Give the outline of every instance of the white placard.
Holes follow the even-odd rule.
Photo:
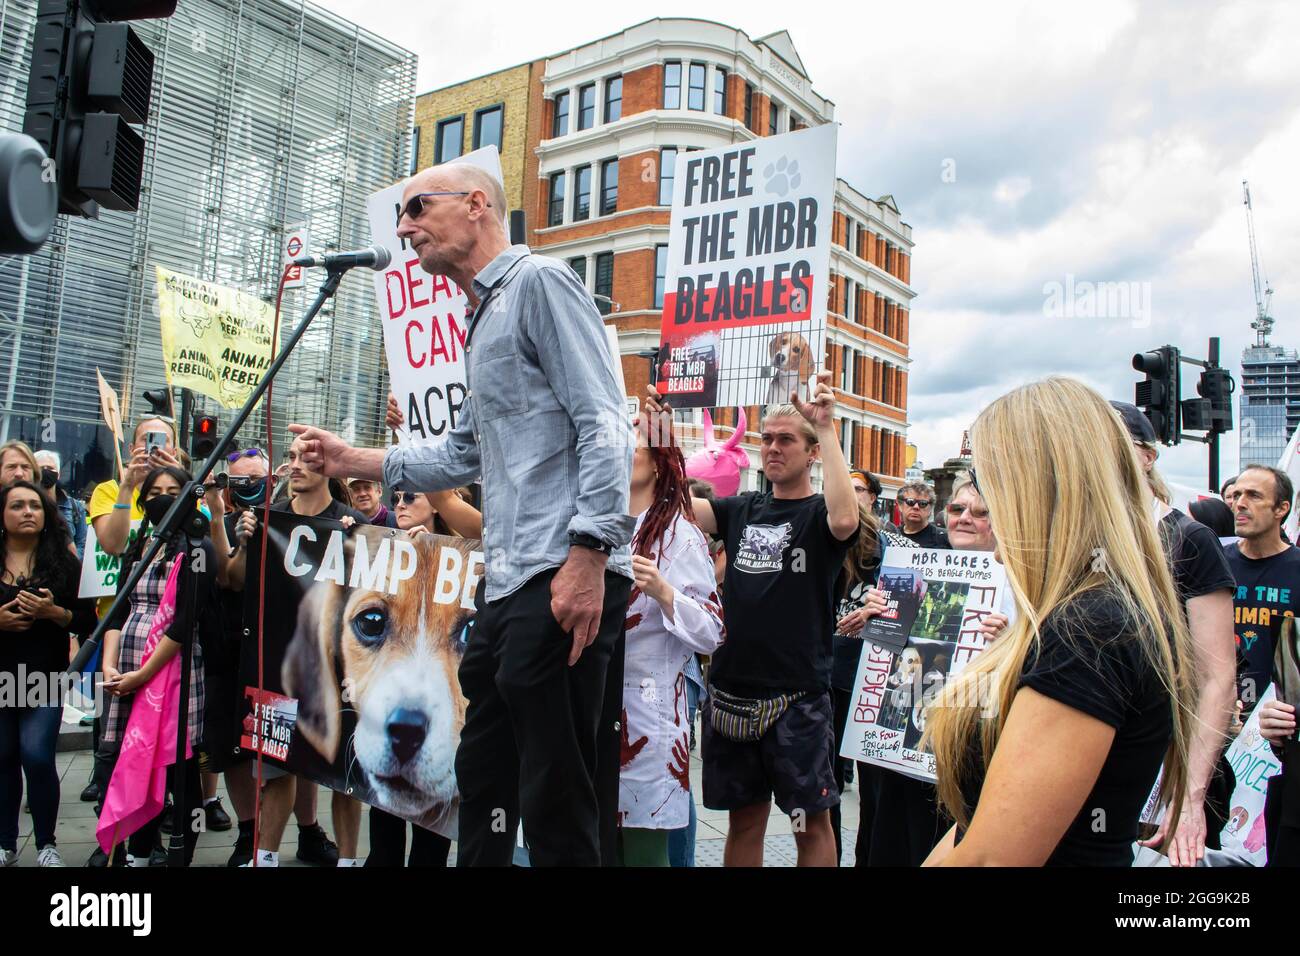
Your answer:
[[[88,524],[82,564],[78,598],[96,598],[116,595],[121,560],[120,556],[111,555],[104,551],[99,544],[93,524]],[[131,522],[127,546],[137,537],[142,520],[136,519]]]
[[[406,179],[371,195],[366,202],[373,243],[387,248],[392,258],[387,270],[375,273],[374,284],[384,335],[385,350],[392,389],[406,422],[399,432],[400,444],[432,445],[443,441],[454,426],[466,398],[464,343],[468,328],[465,293],[450,278],[425,274],[415,253],[397,234],[397,220]],[[473,163],[499,179],[503,179],[497,147],[490,145],[465,155],[456,161]]]

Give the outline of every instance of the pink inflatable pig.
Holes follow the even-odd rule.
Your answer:
[[[749,466],[748,456],[737,446],[748,428],[743,406],[739,414],[738,426],[724,444],[720,445],[714,439],[712,418],[707,408],[703,412],[703,427],[704,447],[694,453],[686,460],[685,469],[688,477],[710,482],[717,497],[727,497],[737,493],[740,483],[740,472]]]

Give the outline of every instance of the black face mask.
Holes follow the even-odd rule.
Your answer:
[[[265,501],[266,485],[265,481],[259,481],[252,490],[232,490],[232,498],[237,502],[245,507],[254,507],[260,505]]]
[[[167,513],[175,503],[176,499],[175,495],[162,494],[143,502],[142,506],[149,521],[152,526],[158,527]]]
[[[40,483],[43,488],[51,488],[55,487],[58,481],[58,472],[51,468],[42,468],[40,480]]]

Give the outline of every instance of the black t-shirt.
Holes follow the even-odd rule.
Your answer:
[[[931,522],[914,534],[901,531],[902,535],[921,548],[946,549],[951,548],[945,532],[938,528],[935,523]]]
[[[242,592],[220,587],[219,596],[222,612],[223,632],[228,640],[238,642],[242,639],[244,598]],[[241,512],[230,511],[224,515],[224,523],[227,542],[233,547],[237,541],[235,527]]]
[[[1268,558],[1256,559],[1243,556],[1236,542],[1222,547],[1236,582],[1234,601],[1235,636],[1237,645],[1239,695],[1248,713],[1273,678],[1273,658],[1283,619],[1300,613],[1300,549],[1290,546]]]
[[[219,622],[214,612],[219,606],[219,587],[217,581],[217,560],[215,548],[209,538],[203,538],[201,544],[204,554],[201,566],[195,560],[190,563],[190,573],[198,574],[198,582],[193,582],[195,603],[191,610],[184,595],[178,592],[175,618],[165,634],[176,643],[188,643],[197,632],[205,648],[212,646],[213,639],[219,635]],[[178,581],[178,587],[185,584],[184,571]]]
[[[1169,696],[1156,671],[1141,650],[1134,623],[1116,597],[1098,589],[1051,613],[1043,624],[1039,649],[1028,653],[1019,683],[1115,728],[1115,736],[1093,789],[1046,863],[1055,866],[1132,866],[1132,843],[1137,839],[1139,817],[1167,752],[1173,730]],[[983,781],[981,773],[962,788],[969,809],[975,808]]]
[[[339,520],[348,516],[352,517],[357,525],[368,525],[369,521],[364,514],[357,510],[343,504],[335,499],[331,498],[329,505],[322,511],[313,516],[324,519]],[[293,513],[292,500],[286,499],[275,503],[270,506],[272,511]]]
[[[68,626],[61,626],[61,622],[47,619],[36,620],[24,631],[0,631],[0,673],[16,675],[20,664],[29,673],[49,674],[62,672],[68,668],[69,633],[89,634],[95,623],[92,601],[77,598],[80,570],[70,553],[64,566],[52,574],[43,574],[39,568],[31,582],[0,582],[0,606],[15,600],[20,589],[19,584],[36,589],[49,588],[55,605],[72,612],[73,618]],[[23,700],[25,685],[17,685],[16,700]],[[12,706],[1,702],[0,706]]]
[[[829,530],[825,498],[819,494],[800,499],[777,499],[770,493],[749,492],[713,502],[719,535],[726,544],[727,564],[724,581],[726,641],[712,657],[711,680],[728,693],[761,697],[796,691],[825,692],[830,685],[835,582],[847,551],[857,539],[857,531],[846,541],[838,541]]]
[[[1224,553],[1222,544],[1211,529],[1174,508],[1160,520],[1160,533],[1167,552],[1179,597],[1182,602],[1222,590],[1235,591],[1235,580]]]

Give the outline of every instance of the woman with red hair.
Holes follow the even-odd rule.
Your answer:
[[[620,785],[621,859],[627,866],[668,866],[668,834],[688,826],[692,799],[689,777],[690,729],[687,717],[686,669],[694,653],[711,654],[723,640],[722,617],[707,540],[695,523],[684,459],[668,430],[651,446],[644,416],[638,429],[630,489],[630,510],[638,516],[632,544],[635,586],[631,594],[626,625]]]

